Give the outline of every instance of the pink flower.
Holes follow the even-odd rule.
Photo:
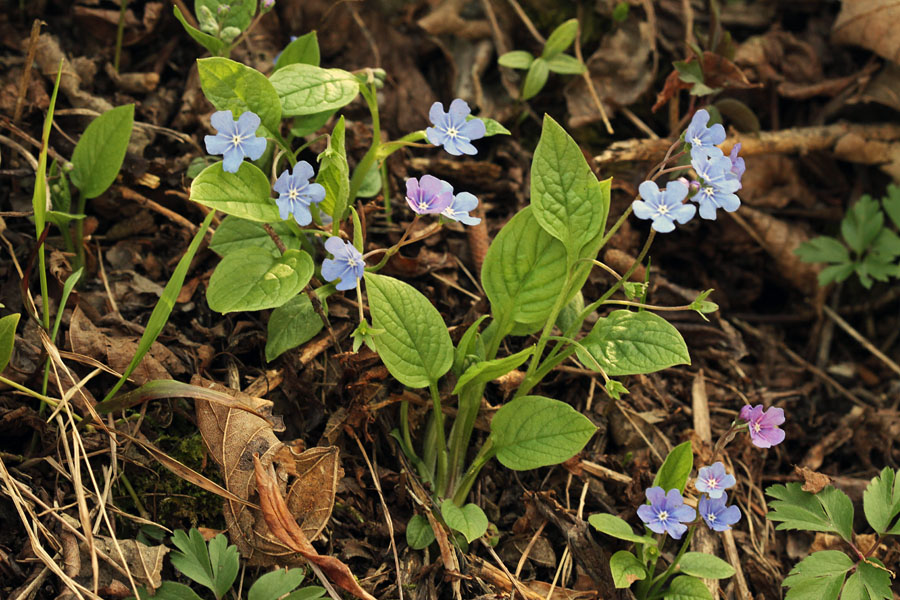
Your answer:
[[[785,438],[785,432],[777,427],[785,422],[784,411],[780,408],[772,408],[765,410],[761,404],[755,406],[745,405],[740,412],[740,418],[747,422],[752,443],[761,448],[769,448],[782,442]]]

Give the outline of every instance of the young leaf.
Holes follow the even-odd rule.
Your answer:
[[[485,137],[489,137],[497,135],[510,135],[510,131],[496,120],[486,117],[474,117],[470,115],[467,119],[468,120],[475,118],[479,118],[485,125],[486,130]]]
[[[207,301],[212,310],[222,313],[268,309],[279,307],[302,291],[313,275],[314,265],[311,256],[304,251],[288,249],[281,257],[274,257],[265,249],[249,247],[225,256],[216,268],[210,279],[207,294]]]
[[[453,361],[453,346],[446,326],[438,311],[427,298],[410,285],[388,276],[366,273],[365,278],[370,310],[374,328],[386,330],[382,334],[375,336],[374,341],[379,355],[391,374],[404,385],[413,388],[423,388],[436,381],[449,370]]]
[[[515,50],[503,54],[498,59],[498,64],[505,67],[516,69],[525,70],[529,68],[534,60],[534,58],[529,52],[520,50]]]
[[[856,270],[857,264],[853,262],[848,262],[848,263],[833,265],[826,267],[819,273],[817,278],[819,286],[824,286],[834,281],[840,282],[845,280]]]
[[[693,456],[691,442],[686,441],[673,448],[669,453],[661,466],[654,479],[653,486],[660,486],[666,491],[675,488],[682,494],[693,466]]]
[[[544,46],[541,56],[546,59],[552,58],[570,46],[574,41],[578,31],[578,19],[570,19],[557,27],[549,36]]]
[[[226,58],[214,57],[197,60],[200,83],[205,95],[217,110],[231,110],[236,120],[244,111],[251,111],[259,116],[263,127],[268,131],[267,135],[278,133],[282,116],[282,109],[278,95],[269,80],[257,70]]]
[[[298,37],[287,45],[277,58],[274,69],[275,71],[292,64],[306,64],[318,67],[320,63],[320,53],[316,31],[312,31],[304,35]]]
[[[84,198],[89,199],[99,196],[113,183],[120,169],[124,159],[133,127],[134,105],[130,104],[111,109],[93,120],[88,126],[76,145],[72,157],[73,170],[70,175],[72,183],[78,188]]]
[[[10,361],[14,346],[15,338],[15,333],[20,316],[17,312],[0,318],[0,372],[1,374]]]
[[[229,27],[234,27],[241,31],[245,30],[249,25],[256,11],[257,5],[257,0],[195,0],[195,11],[199,13],[200,7],[207,7],[213,15],[223,14],[219,22],[222,29]],[[224,7],[221,12],[220,14],[220,7]]]
[[[326,589],[320,586],[307,586],[290,594],[282,600],[317,600],[325,596],[327,591]]]
[[[678,330],[662,317],[648,311],[638,312],[617,309],[607,317],[598,319],[591,332],[581,340],[582,348],[578,348],[577,355],[585,366],[595,370],[595,360],[608,376],[616,376],[652,373],[679,364],[690,364],[690,356],[685,342]]]
[[[847,243],[857,254],[861,254],[868,249],[883,227],[884,217],[878,202],[867,195],[863,195],[847,212],[841,223],[841,229],[842,235]]]
[[[794,566],[787,577],[783,580],[782,585],[789,588],[785,600],[837,600],[847,572],[854,566],[853,561],[843,552],[832,550],[814,552]]]
[[[794,253],[803,261],[811,263],[821,262],[844,263],[850,261],[850,256],[847,247],[835,238],[828,236],[819,236],[801,244],[795,249]]]
[[[471,382],[478,384],[485,383],[502,376],[510,372],[526,361],[531,355],[535,346],[530,346],[517,353],[502,358],[485,361],[480,361],[468,367],[459,379],[452,393],[457,394],[467,384]]]
[[[221,223],[216,229],[209,243],[209,248],[222,257],[246,247],[256,247],[269,250],[276,257],[280,255],[280,251],[276,246],[273,240],[260,223],[229,215]],[[275,222],[270,225],[287,248],[300,249],[300,241],[285,222]]]
[[[879,476],[872,479],[863,494],[863,505],[866,518],[871,527],[879,534],[885,533],[890,527],[892,521],[900,512],[900,479],[890,467],[885,467]]]
[[[219,39],[195,28],[188,23],[178,6],[173,6],[175,16],[192,39],[205,48],[214,56],[223,55],[227,44]]]
[[[619,589],[628,588],[636,581],[645,579],[647,574],[644,565],[630,552],[622,550],[614,553],[610,559],[609,564],[615,587]]]
[[[359,81],[349,72],[338,69],[324,69],[311,65],[297,63],[281,68],[271,75],[270,81],[280,99],[284,117],[321,113],[326,110],[340,108],[354,100],[359,92]]]
[[[272,200],[269,179],[254,165],[244,161],[236,173],[224,173],[222,162],[214,163],[202,171],[192,183],[190,191],[190,199],[206,206],[240,218],[264,223],[281,221],[277,207]]]
[[[406,540],[408,545],[415,550],[419,550],[427,548],[435,539],[434,533],[428,520],[424,515],[416,514],[409,520],[406,530]]]
[[[140,600],[204,600],[187,585],[170,581],[163,581],[160,587],[156,589],[155,594],[151,596],[144,587],[138,587],[138,596]]]
[[[460,339],[455,351],[452,369],[457,376],[461,375],[464,369],[473,356],[475,356],[474,360],[484,360],[483,351],[479,354],[478,349],[480,336],[479,331],[480,324],[487,318],[487,315],[482,315],[473,324],[468,327],[466,331]],[[482,348],[483,348],[483,342],[481,342]]]
[[[286,351],[299,346],[311,339],[322,330],[324,325],[321,318],[316,312],[309,297],[304,293],[293,297],[284,304],[274,309],[268,320],[268,332],[265,350],[266,360],[270,362]],[[323,311],[327,312],[327,307],[322,297]]]
[[[547,60],[548,69],[554,73],[563,74],[572,74],[576,75],[584,73],[586,69],[585,65],[574,57],[569,55],[560,53]]]
[[[213,592],[217,598],[223,598],[230,589],[236,578],[240,565],[238,551],[236,545],[229,545],[226,537],[222,534],[218,534],[208,543],[209,553],[209,558],[212,570],[212,578],[214,583]]]
[[[560,125],[549,116],[545,114],[541,137],[533,158],[531,172],[531,198],[535,217],[543,229],[563,243],[567,250],[568,261],[571,265],[580,255],[581,249],[604,229],[609,206],[599,183],[587,163],[579,147]]]
[[[515,470],[528,470],[564,462],[580,451],[596,431],[596,427],[586,417],[564,402],[541,396],[524,396],[508,403],[499,409],[492,419],[490,436],[498,460],[506,467]]]
[[[441,505],[441,513],[448,527],[463,534],[463,535],[469,543],[482,536],[487,530],[489,522],[486,516],[480,507],[474,504],[470,503],[460,508],[450,499],[445,499]]]
[[[730,564],[719,558],[713,555],[700,552],[687,552],[681,558],[678,563],[678,568],[685,574],[707,579],[722,579],[730,577],[735,574],[735,570]]]
[[[349,180],[350,176],[345,147],[345,123],[342,115],[333,128],[327,147],[318,157],[320,167],[316,182],[322,185],[326,191],[325,199],[319,204],[319,209],[332,217],[335,225],[342,220],[346,211],[350,187]]]
[[[527,100],[535,96],[542,89],[546,82],[549,74],[549,68],[546,60],[542,58],[537,58],[531,64],[526,74],[525,80],[523,84],[521,100]]]
[[[285,569],[280,569],[266,573],[258,578],[249,589],[247,600],[277,600],[286,594],[292,591],[302,583],[305,575],[305,570],[301,568]]]
[[[687,575],[681,575],[676,577],[669,583],[668,588],[663,596],[664,600],[713,600],[713,597],[709,590],[701,580]]]
[[[633,542],[640,544],[657,545],[657,541],[654,537],[639,535],[634,533],[630,525],[622,519],[614,515],[603,513],[589,515],[588,522],[599,531],[615,538]]]
[[[173,551],[170,555],[170,559],[173,566],[188,578],[215,592],[215,580],[206,543],[203,537],[196,528],[192,528],[188,534],[181,530],[176,530],[171,539],[172,543],[177,547],[179,551]]]
[[[815,494],[803,491],[800,483],[792,482],[785,485],[773,485],[766,489],[766,494],[776,499],[769,502],[770,511],[766,517],[773,521],[780,522],[776,529],[781,530],[793,530],[797,529],[836,533],[849,542],[852,538],[853,504],[845,493],[830,486]]]

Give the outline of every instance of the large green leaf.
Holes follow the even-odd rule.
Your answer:
[[[685,575],[681,575],[676,577],[668,584],[668,588],[663,595],[664,600],[713,600],[712,594],[702,581],[693,577]]]
[[[535,218],[545,230],[564,244],[571,264],[578,258],[583,247],[603,231],[609,207],[608,200],[577,144],[555,120],[545,114],[541,137],[532,160],[531,179],[531,197]]]
[[[566,274],[566,255],[564,246],[540,227],[533,214],[535,208],[527,207],[514,216],[501,230],[488,249],[482,269],[482,282],[496,319],[501,315],[511,322],[526,323],[542,323],[547,317],[565,282]]]
[[[678,489],[679,493],[683,493],[689,476],[693,466],[693,456],[691,442],[686,441],[673,448],[669,453],[661,466],[654,479],[653,485],[661,487],[667,492],[672,489]]]
[[[316,31],[312,31],[290,42],[279,55],[276,62],[274,71],[276,71],[289,65],[299,63],[312,65],[318,67],[320,62],[320,53]]]
[[[307,252],[296,250],[287,250],[281,257],[274,257],[267,250],[249,247],[229,254],[223,258],[211,276],[207,293],[207,300],[210,308],[221,313],[267,309],[279,307],[301,292],[313,275],[314,267],[312,259]]]
[[[161,585],[152,596],[147,591],[144,587],[139,587],[138,590],[140,600],[204,600],[188,586],[184,584],[170,581],[162,581]]]
[[[284,116],[294,116],[320,113],[327,110],[340,108],[350,103],[359,94],[359,82],[350,72],[339,69],[325,69],[312,65],[297,63],[281,68],[272,74],[270,81],[281,101]]]
[[[615,587],[619,589],[629,588],[634,581],[645,579],[647,574],[644,565],[630,552],[622,550],[614,553],[610,559],[609,564]]]
[[[280,255],[280,251],[261,223],[229,215],[221,223],[217,228],[209,244],[209,248],[223,257],[228,254],[246,247],[257,247],[269,250],[275,256]],[[285,222],[277,222],[270,225],[287,248],[300,249],[301,245],[300,241]]]
[[[298,587],[303,580],[305,575],[305,569],[301,568],[294,568],[292,569],[279,569],[264,574],[257,579],[250,588],[248,593],[247,600],[276,600]]]
[[[365,279],[370,311],[374,328],[385,330],[373,338],[378,354],[392,375],[403,384],[412,388],[423,388],[436,381],[452,366],[454,349],[446,326],[438,311],[427,298],[410,285],[388,276],[366,273]]]
[[[13,351],[15,339],[15,333],[20,316],[17,312],[6,316],[0,319],[0,374],[5,369],[9,362]]]
[[[127,149],[133,125],[134,105],[130,104],[111,109],[93,120],[88,126],[76,145],[72,157],[73,168],[70,175],[71,181],[80,191],[83,197],[89,199],[99,196],[113,183],[122,165]]]
[[[582,347],[577,349],[578,357],[587,368],[596,369],[597,363],[608,376],[617,376],[652,373],[679,364],[690,364],[690,358],[686,344],[680,333],[668,321],[651,312],[636,312],[625,310],[615,310],[607,317],[598,319],[591,332],[580,341]]]
[[[240,218],[264,223],[281,221],[277,207],[271,198],[269,179],[254,165],[245,161],[240,166],[236,173],[224,173],[222,161],[215,163],[204,169],[191,184],[190,199],[206,206]]]
[[[714,555],[698,552],[687,552],[678,560],[678,568],[685,574],[707,579],[722,579],[730,577],[735,574],[734,568],[728,563]]]
[[[597,429],[589,419],[564,402],[541,396],[524,396],[506,404],[497,411],[492,420],[490,437],[498,460],[505,466],[514,470],[527,470],[564,462],[582,450]]]
[[[217,110],[231,110],[236,120],[244,111],[250,111],[260,116],[261,124],[272,134],[278,134],[282,115],[282,108],[278,95],[269,80],[259,71],[232,60],[220,57],[204,58],[197,61],[201,86],[206,96]]]
[[[783,580],[782,585],[789,588],[785,600],[837,600],[846,574],[854,565],[853,561],[844,553],[836,550],[827,550],[813,553],[794,566],[787,577]]]
[[[863,506],[865,515],[870,525],[877,533],[882,534],[890,529],[891,522],[900,512],[900,479],[890,467],[885,467],[879,476],[873,479],[867,487],[863,495]]]
[[[272,361],[286,351],[300,345],[313,338],[324,326],[322,319],[316,312],[309,297],[305,294],[299,294],[274,310],[269,318],[267,339],[265,351],[267,361]],[[327,308],[323,300],[323,311]]]
[[[466,539],[469,543],[482,536],[487,530],[489,522],[486,516],[480,507],[471,503],[459,508],[451,499],[445,499],[441,505],[441,513],[446,523],[450,528],[463,534]]]
[[[792,482],[785,485],[773,485],[766,489],[766,494],[774,498],[769,503],[770,510],[766,515],[770,520],[778,522],[777,530],[803,530],[836,533],[848,541],[852,541],[853,504],[845,493],[830,486],[815,494],[803,491],[800,483]]]
[[[641,544],[657,545],[657,541],[654,537],[638,535],[634,533],[630,525],[624,520],[619,517],[605,513],[597,513],[589,516],[588,522],[599,531],[608,535],[616,538]]]

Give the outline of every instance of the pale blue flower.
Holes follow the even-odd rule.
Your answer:
[[[730,158],[722,156],[710,158],[703,156],[692,159],[692,166],[701,180],[700,189],[691,199],[700,204],[699,212],[702,219],[715,220],[717,209],[722,208],[728,212],[733,212],[739,208],[740,200],[735,193],[742,186],[732,170],[732,162]]]
[[[689,221],[697,211],[693,205],[682,203],[688,192],[688,186],[679,181],[670,181],[664,191],[660,191],[656,183],[652,181],[644,181],[639,187],[640,195],[643,200],[636,200],[631,204],[635,215],[641,219],[652,219],[652,228],[660,233],[670,232],[675,229],[674,221],[683,224]]]
[[[211,123],[217,131],[216,136],[208,135],[204,137],[207,152],[212,155],[224,155],[223,166],[224,171],[233,173],[237,172],[245,156],[253,160],[260,158],[266,149],[266,139],[255,135],[261,123],[260,119],[254,112],[244,111],[236,122],[230,110],[214,112],[211,118]]]
[[[312,167],[307,161],[299,161],[294,167],[292,173],[285,169],[276,181],[273,188],[280,195],[276,202],[278,206],[280,217],[285,220],[292,214],[296,222],[302,226],[309,225],[312,219],[309,205],[321,202],[325,197],[326,193],[325,189],[321,184],[308,182],[315,173]]]
[[[684,505],[683,498],[677,489],[670,489],[667,494],[662,487],[656,486],[646,490],[646,495],[651,504],[641,505],[637,510],[637,514],[646,525],[653,531],[657,533],[666,533],[675,539],[680,539],[687,529],[684,523],[693,521],[696,517],[696,512],[692,507]]]
[[[466,120],[471,111],[468,105],[464,100],[457,98],[450,103],[449,112],[445,113],[441,102],[435,102],[428,113],[433,126],[426,129],[426,136],[431,144],[443,146],[448,153],[458,156],[463,154],[472,155],[477,154],[477,150],[470,142],[484,137],[486,130],[484,122],[480,119]]]
[[[334,259],[324,259],[322,263],[321,272],[323,278],[328,282],[337,281],[336,290],[349,290],[355,288],[359,279],[364,275],[365,263],[361,253],[350,243],[335,236],[328,238],[324,245],[326,250],[333,255]]]
[[[726,133],[722,124],[716,124],[709,128],[705,127],[711,118],[707,110],[701,109],[695,113],[685,132],[684,141],[691,145],[691,154],[692,158],[711,156],[723,157],[723,151],[716,146],[726,140]]]
[[[736,143],[732,148],[729,157],[732,164],[731,171],[737,178],[739,182],[745,170],[745,160],[738,155],[741,148],[741,143]]]
[[[439,214],[452,205],[453,197],[453,189],[450,184],[431,175],[424,175],[418,180],[411,178],[406,180],[406,199],[411,209],[418,214]]]
[[[700,468],[695,486],[698,491],[708,494],[710,498],[716,499],[721,497],[725,492],[723,491],[735,485],[736,481],[734,476],[726,472],[724,464],[718,461],[712,465]]]
[[[451,205],[442,211],[441,214],[450,219],[460,222],[465,225],[473,226],[480,223],[482,219],[475,217],[469,215],[470,211],[474,210],[478,204],[478,199],[473,194],[466,192],[461,192],[453,197]]]
[[[741,517],[741,511],[736,505],[726,506],[728,498],[727,493],[723,493],[721,497],[717,498],[709,498],[705,496],[701,497],[698,503],[698,511],[703,519],[710,528],[718,532],[730,530],[732,525],[738,522]]]

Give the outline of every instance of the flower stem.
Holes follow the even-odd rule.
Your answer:
[[[443,497],[446,491],[448,458],[441,401],[440,394],[435,380],[429,383],[429,389],[432,398],[434,419],[437,437],[437,471],[435,483],[435,488],[439,496]]]
[[[646,596],[644,598],[647,600],[657,597],[662,597],[661,589],[675,570],[680,560],[689,547],[693,534],[697,527],[696,523],[690,526],[680,549],[672,562],[666,570],[661,574],[653,578]]]

